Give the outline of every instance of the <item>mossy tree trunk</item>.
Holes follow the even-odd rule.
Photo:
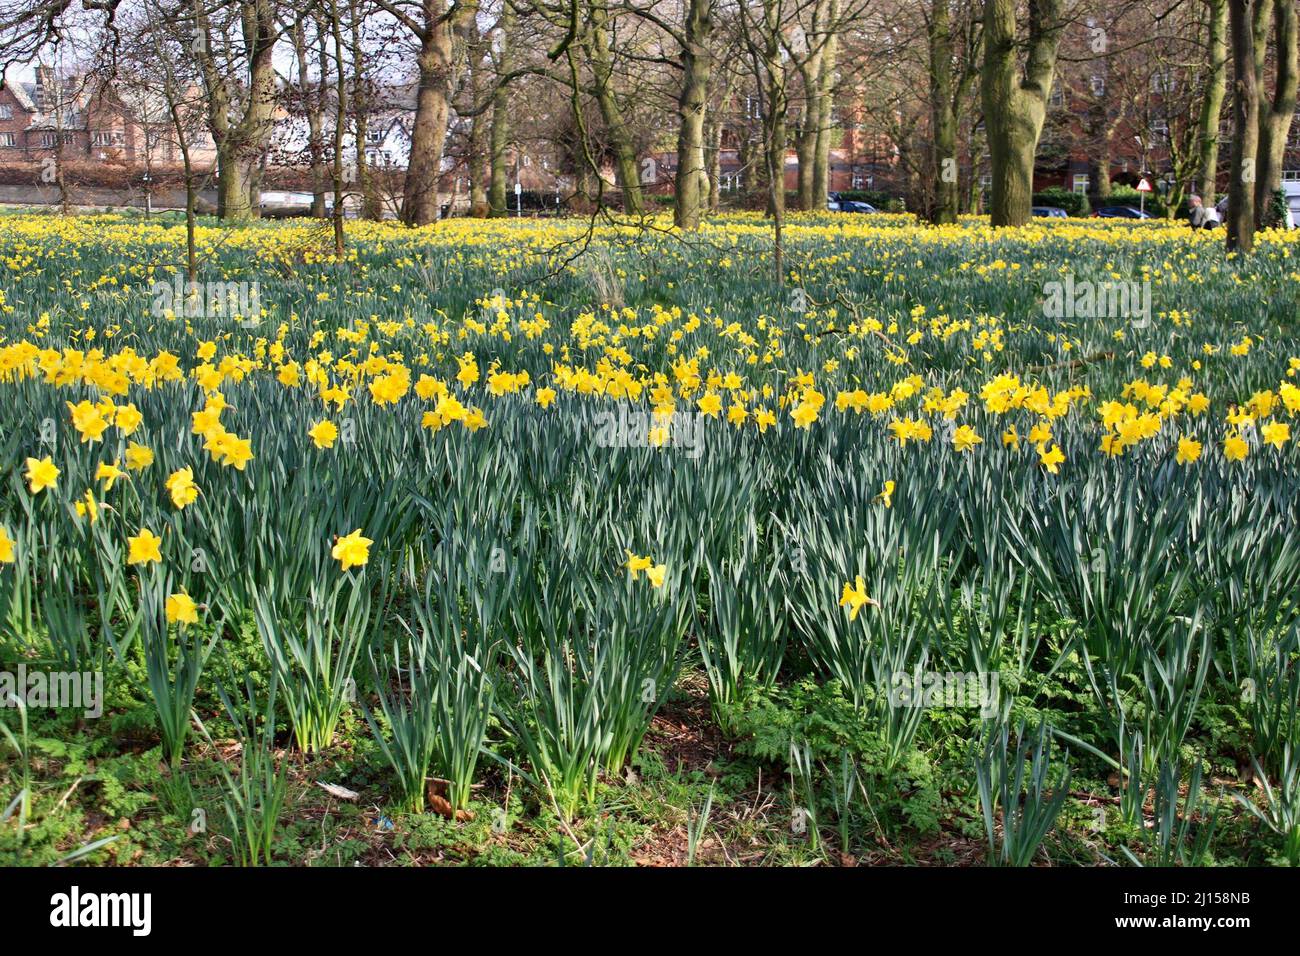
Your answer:
[[[1286,144],[1295,110],[1297,97],[1297,18],[1295,0],[1257,0],[1252,19],[1256,93],[1258,99],[1258,164],[1254,186],[1254,214],[1257,228],[1267,220],[1269,207],[1274,195],[1281,187]],[[1274,86],[1270,96],[1265,80],[1265,70],[1270,22],[1274,41]]]
[[[1057,50],[1064,23],[1061,15],[1063,0],[1029,0],[1027,50],[1023,67],[1020,63],[1015,0],[986,0],[984,11],[984,59],[981,80],[981,92],[990,153],[992,184],[990,210],[992,226],[1018,226],[1029,221],[1031,213],[1034,159],[1054,75]]]
[[[956,223],[958,214],[958,194],[956,148],[956,118],[953,102],[953,50],[950,21],[949,0],[932,0],[928,33],[930,61],[929,78],[935,185],[935,198],[929,219],[936,224]]]
[[[676,226],[688,230],[698,230],[703,209],[709,198],[709,177],[706,162],[705,137],[706,100],[712,65],[709,43],[712,30],[712,0],[687,0],[682,56],[683,76],[678,104],[679,126],[674,218]]]
[[[1204,205],[1211,206],[1216,202],[1220,118],[1226,91],[1227,64],[1228,0],[1207,0],[1208,12],[1207,50],[1210,57],[1198,121],[1199,159],[1197,171],[1197,182]]]

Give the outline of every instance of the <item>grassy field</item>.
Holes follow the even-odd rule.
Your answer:
[[[350,222],[347,259],[334,261],[329,226],[305,221],[199,230],[200,296],[181,285],[185,231],[171,218],[0,216],[0,691],[15,694],[0,715],[0,860],[124,865],[555,864],[1300,865],[1299,501],[1293,420],[1300,413],[1299,248],[1291,235],[1265,232],[1252,258],[1227,258],[1218,237],[1170,224],[1059,220],[995,233],[976,219],[937,229],[903,216],[794,216],[786,231],[786,281],[772,281],[770,228],[756,216],[722,216],[689,240],[668,230],[589,229],[582,220],[450,221],[420,230]]]

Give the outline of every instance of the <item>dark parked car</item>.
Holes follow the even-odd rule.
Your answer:
[[[1044,206],[1033,206],[1032,213],[1035,217],[1058,218],[1068,218],[1068,214],[1066,210],[1060,207]]]
[[[878,212],[877,208],[866,202],[844,199],[846,200],[839,200],[836,204],[837,208],[836,211],[845,212],[870,214]]]
[[[1108,218],[1138,219],[1143,220],[1152,218],[1150,214],[1135,207],[1129,206],[1109,206],[1100,208],[1093,212],[1093,217]]]

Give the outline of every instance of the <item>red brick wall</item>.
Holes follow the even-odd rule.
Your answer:
[[[7,84],[0,92],[0,113],[7,107],[11,115],[7,118],[0,118],[0,140],[8,140],[11,133],[15,144],[11,148],[0,141],[0,162],[11,161],[21,157],[25,145],[25,131],[30,119],[30,114],[26,112]]]

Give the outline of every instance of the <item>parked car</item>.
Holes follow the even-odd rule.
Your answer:
[[[1058,218],[1068,218],[1068,212],[1064,209],[1059,207],[1045,206],[1033,206],[1032,213],[1035,217]]]
[[[1132,206],[1109,206],[1099,208],[1093,212],[1093,217],[1108,218],[1138,219],[1143,220],[1152,218],[1151,214]]]
[[[869,214],[878,212],[877,208],[868,203],[855,200],[839,200],[837,205],[840,212],[858,213]]]

